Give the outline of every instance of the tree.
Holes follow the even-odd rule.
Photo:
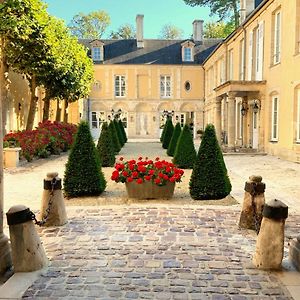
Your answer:
[[[233,22],[236,29],[239,25],[239,13],[238,8],[240,0],[184,0],[184,1],[187,5],[194,6],[208,6],[210,9],[210,16],[214,15],[218,15],[219,21],[227,19],[229,16]]]
[[[166,125],[165,125],[166,127],[164,135],[162,147],[165,149],[168,149],[169,144],[173,134],[174,128],[171,118],[167,118]]]
[[[170,24],[167,24],[162,27],[159,37],[161,39],[173,40],[178,39],[182,39],[183,34],[183,30],[179,28],[174,25]]]
[[[110,23],[110,18],[107,12],[101,10],[93,11],[88,14],[80,13],[74,16],[71,21],[69,25],[69,29],[70,29],[72,34],[78,38],[85,39],[100,39],[109,25]]]
[[[173,162],[175,164],[180,168],[187,169],[192,169],[196,158],[196,153],[193,139],[189,126],[185,124],[178,140],[174,155]]]
[[[113,121],[110,121],[109,126],[108,126],[111,132],[113,142],[114,152],[115,154],[120,152],[121,148],[121,146],[117,133],[115,126]]]
[[[111,131],[109,130],[107,122],[104,122],[101,128],[101,132],[100,136],[98,140],[97,149],[102,167],[113,167],[115,162],[115,157],[113,143],[111,133]]]
[[[170,156],[174,156],[175,151],[177,144],[179,138],[181,133],[181,126],[179,122],[178,122],[175,127],[174,131],[167,150],[167,154]]]
[[[231,190],[231,184],[228,176],[226,167],[220,147],[216,137],[215,129],[213,125],[209,124],[206,128],[204,133],[198,153],[191,176],[189,185],[191,197],[196,200],[215,199],[221,199],[227,196]]]
[[[218,23],[213,22],[209,22],[205,24],[204,29],[204,37],[207,38],[223,38],[227,37],[230,33],[234,31],[234,26],[233,22],[226,23],[222,22],[216,22]]]
[[[121,25],[116,31],[111,31],[110,35],[108,36],[112,39],[134,39],[136,35],[136,34],[135,30],[131,24],[123,24],[125,25]]]
[[[76,197],[94,195],[100,195],[105,189],[106,185],[106,181],[102,172],[99,157],[96,150],[95,145],[90,132],[89,126],[87,122],[81,122],[79,125],[77,134],[67,162],[64,177],[64,192],[67,197]]]

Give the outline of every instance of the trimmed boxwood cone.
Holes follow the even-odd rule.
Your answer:
[[[119,122],[121,130],[123,137],[124,143],[128,142],[127,141],[127,137],[125,129],[122,121],[120,119]]]
[[[165,149],[168,149],[169,144],[173,134],[174,128],[172,121],[172,119],[170,118],[168,118],[166,124],[165,134],[164,135],[162,147]]]
[[[181,133],[178,140],[175,151],[173,161],[179,168],[188,169],[192,169],[196,158],[196,153],[193,138],[190,130],[188,125],[186,124],[185,124]]]
[[[214,125],[208,124],[205,130],[199,150],[192,173],[189,185],[191,197],[196,200],[221,199],[227,196],[231,190],[231,184],[228,176],[226,167],[220,147],[216,137]]]
[[[125,143],[125,141],[124,141],[120,126],[119,122],[115,119],[112,121],[114,122],[114,126],[115,126],[118,137],[121,147],[123,147]]]
[[[73,146],[69,155],[64,176],[64,192],[67,197],[74,197],[94,195],[100,195],[105,189],[106,185],[106,181],[102,172],[99,157],[96,150],[95,145],[90,132],[89,126],[87,122],[81,122],[79,125],[77,134]]]
[[[164,124],[162,133],[160,139],[161,143],[163,143],[165,133],[166,129],[166,127],[167,119],[166,121]],[[167,117],[168,120],[169,117]]]
[[[113,144],[112,140],[111,131],[109,130],[107,122],[103,122],[101,129],[101,133],[100,136],[98,140],[97,149],[102,167],[113,167],[115,162],[115,157]]]
[[[115,126],[113,121],[111,121],[108,126],[111,131],[111,135],[112,137],[114,150],[115,154],[119,153],[119,152],[121,149],[120,141],[119,140],[116,130]]]
[[[177,123],[174,129],[172,137],[168,147],[167,154],[170,156],[174,156],[175,151],[178,140],[181,133],[181,127],[180,123]]]

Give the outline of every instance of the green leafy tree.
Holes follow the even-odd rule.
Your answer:
[[[194,6],[207,6],[209,7],[211,12],[210,16],[217,15],[220,21],[229,18],[231,18],[236,29],[239,25],[239,8],[238,10],[240,0],[184,0],[184,1],[187,5]]]
[[[223,38],[227,37],[230,33],[234,31],[234,26],[233,22],[226,23],[222,22],[209,22],[204,25],[204,37],[207,38]]]
[[[174,128],[172,121],[172,119],[170,118],[168,118],[166,124],[166,129],[164,135],[162,146],[164,149],[168,149],[169,144],[173,134]]]
[[[162,27],[159,37],[161,39],[173,40],[178,39],[182,39],[183,34],[183,30],[179,28],[174,25],[170,24],[167,24]]]
[[[107,122],[102,123],[100,138],[99,136],[97,147],[98,152],[102,167],[113,167],[115,162],[115,156],[114,151],[113,142],[111,134],[111,131],[109,130]]]
[[[116,129],[117,134],[121,147],[123,147],[125,143],[122,132],[121,131],[120,123],[115,119],[114,120],[114,125]]]
[[[185,169],[192,169],[196,158],[196,153],[193,139],[190,128],[187,124],[185,124],[178,140],[175,151],[173,161],[174,165],[175,164],[179,167]]]
[[[122,121],[120,119],[119,121],[119,125],[121,129],[122,134],[124,142],[125,144],[127,141],[127,137],[125,129]]]
[[[113,121],[110,121],[109,126],[108,126],[111,132],[112,139],[113,141],[113,145],[115,154],[119,153],[121,149],[121,146],[116,129]]]
[[[136,34],[135,30],[131,24],[123,24],[125,25],[121,25],[116,31],[111,31],[109,38],[114,39],[134,39],[136,35]]]
[[[177,144],[179,138],[181,133],[181,126],[179,122],[178,122],[175,127],[173,133],[172,137],[169,144],[167,151],[167,154],[170,156],[174,156],[175,151]]]
[[[189,185],[191,197],[196,200],[215,199],[221,199],[227,196],[231,190],[231,184],[228,176],[226,167],[220,147],[216,137],[214,125],[210,124],[206,127],[199,150],[192,173]]]
[[[102,10],[97,11],[93,11],[88,14],[80,13],[74,16],[71,21],[69,25],[69,29],[71,30],[72,34],[78,38],[85,39],[100,39],[103,35],[105,31],[110,24],[110,18],[107,12]]]
[[[89,126],[87,122],[81,122],[79,125],[77,134],[67,162],[64,178],[64,192],[67,197],[76,197],[94,195],[100,195],[105,189],[106,185],[106,181],[102,172],[99,157],[93,140],[90,131]]]

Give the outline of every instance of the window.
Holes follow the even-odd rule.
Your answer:
[[[255,52],[256,57],[255,66],[255,79],[258,80],[262,80],[263,67],[263,63],[264,37],[264,21],[260,22],[258,27],[256,28],[255,33],[255,37],[256,43]]]
[[[274,59],[273,58],[273,63],[276,64],[280,62],[280,58],[281,52],[280,54],[281,42],[281,12],[279,11],[275,13],[274,19],[274,51],[273,55]]]
[[[233,80],[233,49],[232,49],[230,50],[229,51],[229,80]]]
[[[161,76],[160,79],[160,94],[162,98],[167,98],[171,97],[171,77],[169,76]]]
[[[185,89],[186,91],[190,91],[191,87],[191,85],[189,81],[186,81],[185,84]]]
[[[220,84],[223,84],[225,81],[225,62],[224,58],[222,58],[220,64]]]
[[[278,141],[278,114],[279,100],[278,96],[273,96],[272,99],[272,122],[271,127],[272,125],[271,132],[271,141]]]
[[[244,74],[245,62],[244,64],[245,60],[245,53],[244,40],[243,38],[240,42],[240,65],[239,63],[240,67],[240,74],[239,78],[240,80],[244,80]]]
[[[125,95],[126,85],[125,80],[125,76],[123,75],[116,75],[115,78],[115,96],[118,97],[124,97]]]
[[[101,51],[100,47],[93,47],[92,50],[92,57],[93,61],[101,61]]]
[[[297,94],[297,124],[296,122],[297,129],[297,133],[296,140],[299,144],[300,140],[300,89],[298,89]]]
[[[185,47],[184,50],[184,61],[192,61],[192,49],[187,47]]]
[[[92,128],[98,128],[97,116],[96,112],[92,112],[91,115],[92,113]]]

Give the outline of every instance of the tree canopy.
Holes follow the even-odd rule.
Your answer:
[[[210,9],[210,16],[217,15],[220,21],[223,20],[230,18],[233,22],[236,29],[237,28],[239,24],[239,13],[238,9],[240,0],[184,0],[184,1],[187,5],[194,6],[208,6]]]
[[[211,22],[213,21],[206,23],[204,26],[204,37],[207,38],[224,38],[226,37],[235,29],[234,26],[233,22],[225,23],[221,21],[222,22]]]
[[[182,39],[183,34],[183,30],[179,28],[174,25],[170,24],[167,24],[163,26],[160,33],[159,38],[162,39],[172,40],[177,39]]]
[[[110,35],[108,36],[112,39],[134,39],[136,34],[134,27],[130,24],[123,24],[115,31],[111,31]]]
[[[74,16],[71,21],[69,25],[69,29],[71,30],[72,34],[78,38],[95,39],[100,39],[103,35],[107,28],[110,24],[110,17],[107,12],[101,10],[93,11],[88,14],[80,13]]]

